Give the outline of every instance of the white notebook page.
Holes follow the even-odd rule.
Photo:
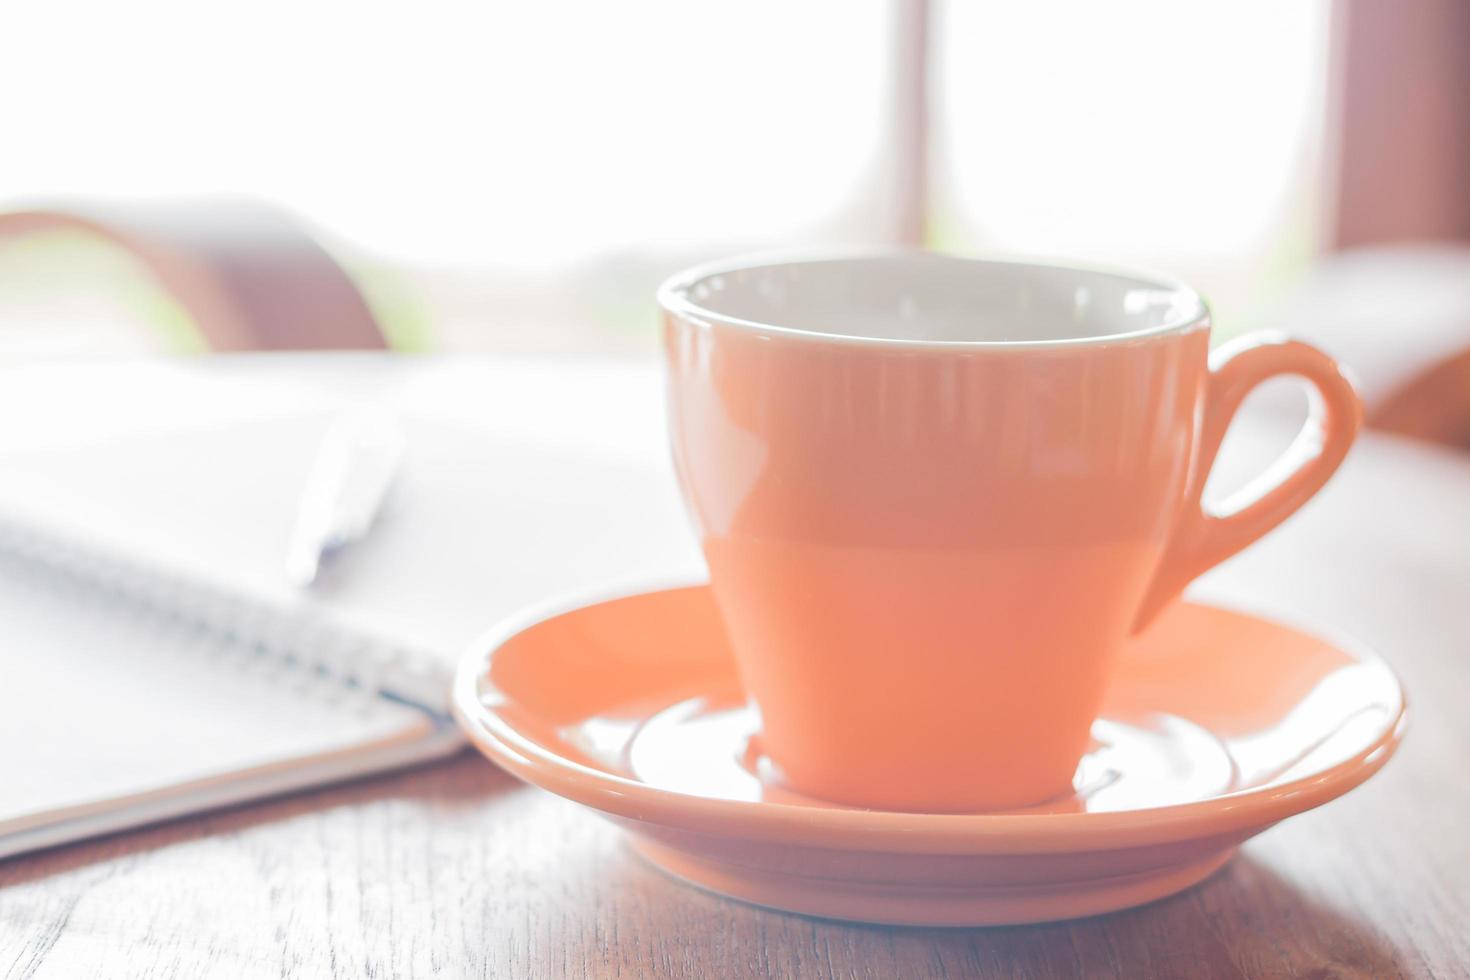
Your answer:
[[[523,607],[552,597],[618,582],[698,576],[703,566],[660,443],[653,458],[538,441],[530,425],[521,432],[490,431],[408,417],[409,446],[403,470],[372,532],[324,567],[317,584],[303,592],[285,583],[284,562],[297,501],[331,413],[218,425],[197,429],[8,454],[0,462],[0,517],[16,515],[126,556],[249,594],[278,607],[317,616],[436,658],[446,677],[455,659],[478,634]]]

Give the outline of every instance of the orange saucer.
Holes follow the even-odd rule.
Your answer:
[[[455,682],[453,710],[482,753],[527,781],[598,810],[628,830],[635,848],[659,868],[704,888],[761,905],[818,916],[898,924],[973,925],[1031,922],[1091,915],[1148,902],[1189,887],[1224,864],[1240,843],[1275,823],[1346,793],[1381,767],[1402,737],[1405,701],[1396,678],[1376,656],[1241,613],[1189,602],[1173,607],[1125,653],[1072,795],[1024,810],[968,816],[857,810],[784,790],[763,757],[709,589],[693,585],[586,603],[504,625],[464,657]]]

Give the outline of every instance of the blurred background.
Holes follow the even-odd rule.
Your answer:
[[[207,350],[194,310],[116,235],[97,234],[97,202],[115,209],[266,207],[307,229],[360,290],[387,346],[408,351],[651,351],[657,343],[652,291],[662,277],[689,263],[747,249],[898,242],[964,253],[1037,253],[1151,267],[1191,281],[1212,300],[1221,336],[1260,326],[1289,326],[1331,346],[1365,317],[1386,332],[1382,307],[1470,339],[1470,267],[1454,242],[1470,234],[1470,6],[1453,0],[1183,3],[979,2],[944,0],[544,2],[375,4],[270,0],[226,7],[183,0],[55,0],[0,9],[0,211],[89,215],[85,222],[14,222],[0,240],[0,360]],[[287,346],[337,346],[330,334],[287,338]],[[1429,313],[1406,311],[1404,294],[1420,295]]]

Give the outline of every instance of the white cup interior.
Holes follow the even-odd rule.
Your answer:
[[[734,263],[697,269],[667,282],[660,294],[664,307],[682,315],[739,326],[857,340],[957,344],[1017,344],[1097,341],[1186,328],[1203,322],[1207,312],[1196,292],[1177,283],[1135,274],[1021,262],[969,259],[916,251],[790,261]]]

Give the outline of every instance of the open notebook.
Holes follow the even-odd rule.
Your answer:
[[[406,465],[372,533],[326,567],[317,585],[304,594],[285,585],[283,563],[297,500],[331,413],[230,423],[0,455],[0,856],[446,754],[460,743],[443,705],[453,661],[478,633],[526,604],[615,580],[695,574],[700,566],[659,440],[650,433],[613,449],[539,438],[534,419],[484,430],[408,417],[409,447]]]

